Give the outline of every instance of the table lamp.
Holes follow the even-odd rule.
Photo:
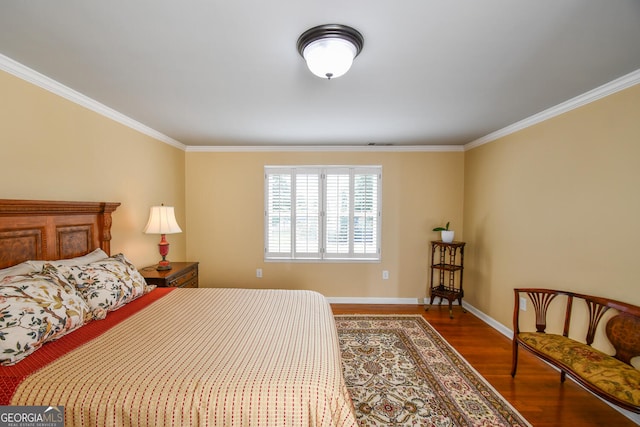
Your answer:
[[[162,206],[152,206],[150,209],[150,213],[148,222],[144,230],[144,233],[149,234],[161,234],[161,240],[158,245],[160,254],[162,256],[162,260],[158,264],[156,269],[160,271],[165,270],[171,270],[172,266],[168,260],[166,260],[169,250],[169,244],[166,239],[166,234],[173,234],[182,232],[175,218],[174,207],[160,205]]]

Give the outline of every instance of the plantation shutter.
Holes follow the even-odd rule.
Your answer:
[[[352,234],[351,211],[352,202],[351,197],[352,191],[350,175],[349,169],[334,169],[326,173],[325,224],[326,235],[325,240],[325,255],[334,258],[348,257],[351,251],[351,238]]]
[[[381,191],[381,168],[377,166],[323,167],[281,167],[265,166],[265,259],[348,260],[380,260],[381,209],[380,205]]]
[[[381,175],[379,168],[371,168],[356,167],[352,168],[332,168],[326,171],[326,217],[325,258],[336,259],[346,258],[363,259],[379,259],[379,254],[380,212],[379,208],[380,182]]]
[[[354,174],[354,211],[353,209],[354,230],[353,243],[354,241],[353,253],[359,255],[367,257],[372,256],[377,256],[379,248],[378,241],[379,220],[380,214],[378,206],[379,200],[379,182],[380,176],[377,171],[370,170],[368,171],[356,171]]]
[[[286,170],[274,169],[265,174],[265,194],[266,198],[265,217],[265,240],[266,244],[265,255],[268,258],[291,258],[293,254],[292,247],[292,220],[293,216],[292,191],[293,174],[291,170]]]
[[[296,169],[295,176],[295,258],[320,258],[320,226],[321,204],[321,178],[319,169]]]

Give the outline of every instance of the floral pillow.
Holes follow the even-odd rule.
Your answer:
[[[0,365],[12,365],[18,362],[42,346],[45,342],[52,341],[81,326],[92,318],[89,306],[73,287],[57,278],[36,273],[22,275],[13,275],[0,280]]]
[[[94,319],[104,319],[109,311],[115,310],[146,293],[146,282],[141,275],[122,253],[102,260],[84,265],[71,266],[67,265],[56,265],[46,264],[42,273],[54,275],[74,286],[86,301],[92,311]]]

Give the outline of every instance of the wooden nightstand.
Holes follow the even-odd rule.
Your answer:
[[[171,262],[173,269],[164,271],[157,271],[155,265],[142,268],[140,272],[149,285],[156,285],[160,287],[170,287],[193,288],[198,288],[198,262]]]

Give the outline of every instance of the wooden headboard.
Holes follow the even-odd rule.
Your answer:
[[[110,255],[111,226],[112,222],[111,215],[121,203],[110,202],[68,202],[0,199],[0,268],[4,268],[29,260],[56,260],[80,256],[100,248]]]

